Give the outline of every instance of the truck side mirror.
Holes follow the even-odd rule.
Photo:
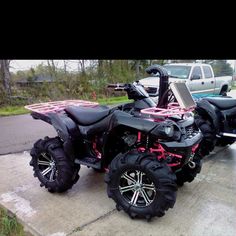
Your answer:
[[[195,74],[191,76],[190,80],[199,80],[201,78],[200,75]]]

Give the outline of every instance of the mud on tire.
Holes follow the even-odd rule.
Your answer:
[[[155,216],[162,217],[165,213],[165,211],[174,206],[176,199],[176,194],[177,188],[176,181],[176,177],[172,170],[167,166],[165,161],[158,161],[155,155],[150,153],[142,153],[135,150],[122,154],[118,154],[112,161],[109,167],[109,171],[105,176],[105,181],[107,184],[107,189],[108,197],[112,198],[116,203],[117,210],[124,210],[132,218],[138,217],[139,218],[145,218],[148,220]]]
[[[176,172],[177,182],[178,185],[182,187],[185,182],[192,182],[195,178],[200,172],[202,167],[202,162],[201,158],[197,153],[193,159],[193,162],[195,162],[195,168],[190,168],[187,163],[180,171]]]
[[[200,144],[199,150],[199,154],[203,157],[209,154],[214,148],[216,144],[216,132],[212,124],[209,120],[205,119],[201,116],[199,115],[195,115],[195,120],[196,124],[201,131],[203,135],[203,138]]]
[[[40,186],[45,186],[49,192],[63,192],[71,188],[73,184],[77,182],[79,178],[78,172],[81,166],[75,166],[73,162],[68,158],[66,156],[62,147],[62,143],[58,137],[54,138],[49,138],[47,137],[43,140],[41,139],[36,142],[30,153],[32,157],[31,162],[30,160],[30,165],[33,166],[34,176],[38,178],[41,183]]]

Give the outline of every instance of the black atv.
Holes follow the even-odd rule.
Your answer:
[[[193,175],[190,171],[181,172],[187,167],[196,168],[195,154],[202,137],[201,133],[195,125],[193,117],[186,115],[190,112],[179,107],[169,108],[153,108],[153,114],[146,118],[136,117],[119,109],[118,107],[110,108],[90,102],[78,100],[68,100],[70,101],[53,102],[29,105],[25,107],[31,110],[33,118],[42,120],[52,125],[57,132],[58,137],[41,139],[36,142],[30,153],[32,157],[30,164],[33,168],[35,177],[41,182],[41,186],[45,186],[49,192],[63,192],[71,188],[79,179],[78,173],[81,165],[100,170],[106,169],[105,181],[107,185],[107,194],[115,201],[118,210],[123,209],[132,218],[137,217],[149,219],[154,216],[163,216],[166,210],[173,207],[176,200],[177,182],[176,175],[182,172],[182,180],[188,175]],[[171,116],[162,115],[165,109]],[[172,117],[174,111],[178,111]]]
[[[167,108],[169,103],[170,104],[177,102],[177,101],[170,87],[168,80],[169,77],[164,68],[158,65],[152,65],[147,68],[146,71],[149,74],[159,74],[160,80],[159,90],[160,98],[157,105],[149,95],[142,84],[137,81],[133,83],[124,84],[120,83],[113,84],[109,84],[108,87],[114,89],[114,91],[126,91],[128,98],[133,101],[128,103],[122,104],[117,106],[117,108],[130,114],[136,117],[147,119],[151,117],[143,112],[146,108],[157,108],[155,107],[163,108]],[[199,145],[191,162],[185,165],[180,169],[176,173],[177,179],[177,183],[180,187],[186,182],[192,182],[199,173],[200,173],[202,165],[202,158],[204,157],[205,149],[205,145]],[[177,120],[181,121],[183,116],[174,114],[174,115],[167,117],[170,119],[175,121]],[[198,130],[197,126],[194,123],[193,128],[194,130]],[[189,92],[189,96],[191,96]]]
[[[224,146],[229,145],[235,142],[236,138],[236,99],[222,96],[223,97],[206,97],[197,101],[196,113],[195,117],[196,123],[202,132],[204,137],[202,141],[202,150],[204,150],[204,155],[208,155],[214,148],[216,146]]]

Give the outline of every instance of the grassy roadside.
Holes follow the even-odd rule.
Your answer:
[[[0,116],[4,116],[17,115],[29,113],[29,111],[22,106],[7,106],[3,107],[0,107]]]
[[[6,116],[17,115],[29,113],[29,111],[22,106],[6,106],[4,107],[0,107],[0,117],[2,116]],[[102,105],[108,105],[119,104],[127,102],[128,102],[132,101],[128,99],[127,96],[119,96],[121,97],[116,97],[106,98],[98,99],[97,102]],[[236,86],[232,86],[231,90],[236,90]]]
[[[25,236],[24,229],[23,231],[23,226],[18,223],[16,217],[9,217],[7,214],[6,210],[0,208],[0,236]]]
[[[126,97],[128,96],[122,96],[120,97],[114,97],[102,99],[98,99],[98,102],[102,105],[109,105],[123,103],[131,101]]]
[[[22,106],[6,106],[4,107],[0,107],[0,116],[8,116],[15,115],[26,114],[30,112]],[[109,105],[123,103],[130,101],[131,100],[128,100],[127,96],[124,96],[120,97],[114,97],[108,98],[98,99],[98,102],[102,105]]]

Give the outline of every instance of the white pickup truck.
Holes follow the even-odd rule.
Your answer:
[[[231,90],[232,84],[232,76],[225,76],[215,77],[212,67],[208,64],[198,63],[174,63],[170,64],[166,64],[163,66],[167,71],[169,75],[169,82],[185,82],[189,89],[192,94],[207,94],[226,95],[227,92]],[[158,97],[159,81],[159,75],[153,75],[152,77],[148,77],[140,80],[139,81],[145,88],[151,97]]]

